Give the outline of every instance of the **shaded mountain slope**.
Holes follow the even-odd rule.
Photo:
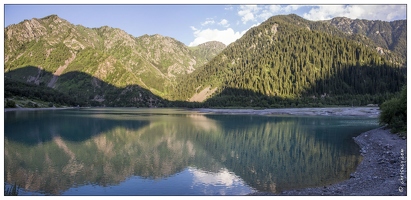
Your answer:
[[[211,53],[207,50],[208,46],[198,48],[204,51],[194,51],[180,42],[172,38],[159,35],[144,35],[140,37],[134,37],[119,29],[106,26],[98,28],[89,28],[79,25],[74,25],[56,15],[52,15],[41,19],[36,18],[6,27],[5,31],[5,73],[28,66],[34,66],[51,74],[39,77],[37,72],[20,70],[21,76],[30,77],[25,81],[41,85],[45,85],[63,92],[68,92],[67,87],[61,87],[65,84],[58,76],[71,72],[82,72],[118,87],[125,87],[129,85],[138,85],[161,97],[167,97],[169,90],[175,84],[175,80],[182,75],[190,73],[202,65],[223,49],[225,45],[210,46]],[[77,88],[78,91],[95,90],[91,88]],[[71,77],[76,81],[82,81],[76,77]]]
[[[304,25],[308,21],[300,18],[300,23],[294,14],[286,16],[275,16],[258,26],[251,29],[241,38],[227,47],[217,56],[203,67],[181,81],[176,93],[175,99],[187,100],[207,88],[215,89],[214,99],[219,98],[219,102],[228,102],[232,99],[246,98],[252,94],[259,94],[260,96],[285,99],[294,99],[311,97],[316,98],[323,96],[344,96],[348,99],[350,95],[374,95],[398,91],[401,85],[405,83],[405,69],[379,55],[377,50],[355,40],[349,40],[345,33],[329,34],[329,31],[318,31]],[[329,29],[338,32],[337,28],[329,27]],[[243,103],[239,105],[246,105],[247,101]],[[340,35],[345,37],[339,37],[334,35]]]
[[[252,28],[241,38],[227,47],[219,42],[209,42],[193,47],[188,47],[173,38],[157,35],[134,37],[119,29],[106,26],[98,28],[90,28],[71,24],[55,15],[39,19],[26,20],[18,24],[5,27],[5,75],[11,79],[54,89],[65,94],[81,97],[82,101],[89,105],[96,105],[129,106],[138,99],[141,91],[148,92],[149,99],[159,99],[181,103],[188,101],[206,102],[205,106],[223,106],[275,105],[279,102],[284,105],[312,102],[318,99],[331,98],[327,103],[345,104],[351,98],[368,97],[359,102],[373,101],[377,103],[394,93],[406,82],[406,60],[404,48],[406,31],[404,21],[385,22],[356,20],[368,27],[362,31],[354,27],[354,21],[348,20],[349,27],[341,25],[344,18],[327,21],[310,21],[293,14],[272,17],[258,26]],[[133,94],[120,99],[111,94],[124,94],[129,92]],[[371,34],[378,31],[382,34],[378,37]],[[102,85],[110,85],[111,89],[106,90]],[[147,102],[141,105],[157,106]]]
[[[116,87],[86,73],[74,71],[65,73],[59,76],[60,88],[64,88],[63,92],[54,91],[43,84],[37,85],[38,91],[33,91],[32,87],[25,86],[19,83],[28,84],[24,81],[28,78],[22,75],[28,72],[35,72],[39,74],[39,77],[48,77],[52,76],[51,73],[36,67],[29,66],[21,68],[5,73],[5,89],[7,89],[5,93],[5,98],[11,98],[14,96],[22,96],[52,102],[75,106],[77,105],[84,106],[108,106],[112,107],[116,106],[121,107],[125,106],[130,107],[159,107],[168,106],[170,102],[155,95],[148,90],[136,85],[128,85],[124,87]],[[60,101],[60,99],[68,96],[69,98]]]

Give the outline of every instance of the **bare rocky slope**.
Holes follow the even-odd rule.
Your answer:
[[[406,30],[407,24],[406,20],[398,20],[389,22],[377,20],[352,19],[344,17],[337,17],[330,20],[325,21],[334,26],[340,30],[348,34],[358,34],[366,36],[372,40],[377,46],[381,54],[387,53],[387,50],[396,52],[401,55],[403,59],[406,59],[406,54],[407,50],[406,45]]]

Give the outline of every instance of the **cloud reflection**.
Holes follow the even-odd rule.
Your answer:
[[[239,190],[234,194],[243,195],[252,192],[250,187],[246,184],[244,182],[241,178],[237,176],[232,172],[225,168],[221,168],[218,172],[212,172],[206,171],[192,167],[188,167],[187,171],[192,174],[193,180],[193,187],[203,187],[204,194],[211,195],[226,195],[233,192],[230,190]]]

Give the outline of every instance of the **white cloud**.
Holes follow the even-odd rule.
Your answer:
[[[241,20],[242,20],[244,24],[248,22],[249,21],[253,21],[254,19],[255,18],[253,13],[247,13],[243,15]]]
[[[303,7],[306,7],[306,5],[286,5],[288,6],[280,5],[268,5],[270,6],[266,6],[262,7],[261,12],[256,16],[261,20],[266,20],[270,17],[281,14],[288,14],[295,13],[295,11]]]
[[[282,15],[294,13],[299,13],[299,15],[309,20],[327,20],[336,17],[346,17],[354,19],[356,18],[361,19],[376,20],[391,21],[397,19],[404,19],[406,15],[406,5],[380,5],[377,4],[373,5],[313,5],[244,5],[240,6],[237,13],[243,24],[245,24],[250,21],[259,22],[265,20],[273,16],[282,14]],[[306,13],[301,13],[302,8],[306,8]]]
[[[263,10],[261,14],[258,15],[258,17],[262,19],[263,20],[269,19],[268,18],[273,16],[273,12],[270,10]]]
[[[242,9],[239,11],[250,12],[256,12],[260,10],[261,9],[260,6],[256,5],[240,5],[240,9]]]
[[[221,25],[225,27],[229,27],[231,25],[227,22],[229,21],[225,19],[223,19],[217,24]]]
[[[215,22],[213,18],[208,18],[205,22],[201,23],[202,26],[215,24],[225,27],[222,29],[213,29],[209,28],[205,29],[202,28],[198,29],[191,27],[195,39],[188,46],[195,46],[202,43],[210,41],[220,41],[227,45],[238,39],[250,28],[266,20],[270,17],[277,15],[284,15],[292,13],[295,13],[309,20],[327,20],[336,17],[344,17],[375,20],[391,21],[397,19],[402,19],[406,18],[406,4],[401,5],[319,5],[265,5],[241,5],[235,8],[237,9],[238,22],[236,19],[231,19],[230,24],[226,18]],[[245,28],[237,29],[240,27],[245,27],[240,24],[245,24],[249,25],[250,22],[255,25],[248,27],[246,31]],[[228,6],[224,10],[230,10],[234,7]]]
[[[201,30],[194,30],[193,35],[194,33],[195,40],[188,45],[191,46],[196,46],[203,43],[210,41],[219,41],[225,44],[226,46],[243,36],[244,34],[248,29],[241,32],[235,32],[232,28],[228,28],[224,30],[212,29],[207,28],[209,29]]]
[[[349,9],[347,6],[341,5],[325,5],[317,7],[311,9],[308,13],[303,13],[303,17],[309,20],[327,20],[332,18],[335,16],[341,16],[341,17],[349,15],[355,17],[353,18],[357,18],[358,13],[353,13],[349,14]],[[356,12],[360,13],[362,12],[358,11]]]
[[[292,12],[299,9],[299,8],[306,7],[303,5],[289,5],[282,7],[282,10],[287,13],[290,12]]]
[[[239,10],[237,14],[241,17],[241,21],[245,24],[249,21],[256,21],[265,20],[275,15],[282,14],[289,14],[294,12],[300,8],[306,6],[304,5],[286,5],[288,6],[282,5],[258,5],[260,6],[254,5],[247,5],[245,6],[240,6]]]
[[[238,10],[238,15],[241,16],[241,21],[245,24],[249,21],[255,21],[255,16],[261,9],[262,8],[256,5],[241,5],[240,8],[239,12]]]
[[[326,20],[331,19],[335,17],[346,17],[354,19],[358,18],[359,19],[377,20],[390,21],[406,16],[406,5],[328,5],[328,6],[324,5],[322,6],[318,6],[311,9],[308,13],[304,13],[303,17],[310,20]]]
[[[205,22],[201,23],[202,26],[210,25],[215,23],[215,21],[211,18],[207,18]]]
[[[281,10],[281,7],[283,6],[280,5],[269,5],[269,6],[265,8],[267,9],[267,8],[269,9],[264,11],[275,13],[278,12],[282,11]]]

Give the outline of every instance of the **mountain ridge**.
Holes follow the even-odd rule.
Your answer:
[[[349,34],[359,34],[364,35],[368,37],[375,42],[378,47],[399,53],[405,60],[407,51],[406,46],[406,40],[404,40],[406,37],[406,20],[396,20],[389,22],[378,20],[352,19],[344,17],[337,17],[330,20],[324,21],[330,24],[339,29]]]
[[[315,81],[331,76],[331,72],[344,67],[382,64],[386,67],[404,65],[403,46],[399,45],[405,40],[403,28],[393,35],[401,35],[400,39],[396,41],[392,40],[386,49],[366,36],[359,34],[347,34],[327,21],[311,21],[292,15],[274,16],[257,26],[252,28],[241,38],[227,46],[219,42],[212,41],[193,47],[188,47],[181,42],[173,38],[157,34],[135,37],[120,29],[104,26],[97,28],[88,28],[81,25],[74,25],[56,15],[52,15],[41,19],[32,19],[8,26],[5,30],[5,76],[11,71],[28,66],[36,66],[38,70],[19,70],[19,73],[13,73],[12,79],[52,88],[65,93],[76,91],[85,94],[89,103],[97,100],[103,105],[108,94],[98,88],[102,82],[108,83],[125,92],[127,86],[136,85],[151,92],[155,96],[173,101],[186,101],[198,92],[203,92],[203,96],[198,101],[206,101],[215,99],[216,95],[229,88],[254,91],[269,98],[276,97],[284,98],[330,94],[330,89],[317,88]],[[87,87],[66,83],[59,77],[70,72],[81,72],[93,77]],[[350,83],[345,83],[346,92],[361,90]],[[334,48],[325,60],[318,56],[324,55]],[[306,94],[301,93],[311,87],[316,89]],[[400,85],[404,78],[395,77]],[[77,82],[83,82],[78,77],[71,77]],[[362,69],[358,73],[368,72],[366,68]],[[390,86],[394,93],[398,88]],[[337,88],[336,83],[332,83],[334,90]],[[295,31],[300,34],[287,33]],[[382,90],[389,86],[381,86]],[[342,49],[343,45],[349,51]],[[315,72],[309,72],[310,67]],[[297,73],[292,76],[291,71]],[[303,78],[311,73],[310,77]]]
[[[328,26],[326,31],[318,31],[323,26],[327,26],[322,22],[311,22],[294,15],[272,17],[258,26],[252,28],[241,38],[234,43],[230,45],[211,61],[192,75],[181,81],[180,86],[175,93],[183,95],[176,97],[183,100],[187,100],[208,88],[212,88],[217,93],[212,95],[208,105],[213,106],[223,105],[230,106],[241,104],[245,105],[256,106],[255,102],[262,98],[274,104],[279,98],[294,101],[293,99],[313,99],[326,97],[335,98],[346,98],[350,95],[360,94],[381,95],[388,91],[399,91],[398,85],[404,84],[405,78],[396,62],[383,58],[371,45],[362,43],[333,27]],[[377,77],[382,78],[388,83],[392,82],[396,85],[373,86]],[[390,71],[394,76],[389,78],[379,71]],[[244,97],[250,97],[250,102],[244,102]],[[363,83],[357,82],[361,79],[365,79]],[[379,88],[375,93],[372,88]],[[235,103],[226,104],[237,99]],[[330,30],[337,33],[330,34]]]
[[[121,29],[104,26],[97,28],[87,28],[83,26],[71,24],[55,15],[51,15],[40,19],[26,20],[18,24],[8,26],[5,30],[5,71],[9,71],[20,67],[33,65],[52,73],[59,72],[52,77],[41,77],[33,82],[38,84],[42,82],[58,90],[67,90],[59,87],[58,75],[73,71],[79,71],[84,72],[120,87],[136,83],[160,96],[165,96],[169,87],[173,86],[175,77],[190,73],[210,59],[210,55],[204,55],[199,52],[194,52],[188,47],[173,38],[159,35],[145,35],[138,37],[134,37]],[[226,46],[224,45],[214,49],[215,54]],[[41,61],[44,56],[47,61]],[[54,53],[59,55],[50,55]],[[95,94],[101,96],[104,94]]]

